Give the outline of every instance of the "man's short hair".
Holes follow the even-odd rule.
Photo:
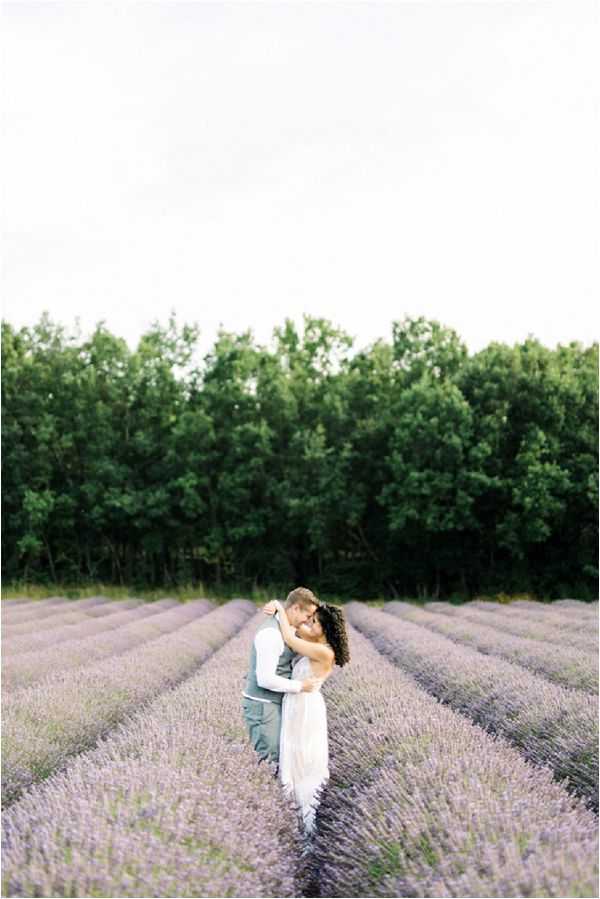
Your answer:
[[[305,611],[307,611],[310,605],[320,606],[320,602],[314,593],[310,589],[303,587],[297,587],[288,594],[285,603],[285,608],[289,608],[294,605],[297,605]]]

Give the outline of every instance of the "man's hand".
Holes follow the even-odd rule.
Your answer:
[[[323,679],[314,676],[310,676],[307,680],[302,681],[302,685],[301,692],[312,692],[318,689],[322,683]]]

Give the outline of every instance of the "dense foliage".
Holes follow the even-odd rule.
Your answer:
[[[518,346],[495,343],[470,356],[456,332],[424,317],[394,322],[391,342],[381,340],[357,352],[350,337],[323,319],[306,317],[302,333],[289,321],[275,330],[271,347],[256,345],[251,333],[220,333],[211,353],[197,360],[197,327],[156,324],[132,351],[100,323],[88,339],[68,332],[45,315],[35,327],[18,329],[2,323],[3,574],[6,581],[127,583],[137,587],[202,583],[206,586],[307,583],[320,592],[342,595],[468,596],[487,591],[530,591],[541,595],[592,598],[596,592],[598,543],[598,346],[573,343],[550,350],[531,337]]]

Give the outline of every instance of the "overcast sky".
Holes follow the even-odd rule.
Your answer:
[[[548,346],[579,339],[586,345],[599,337],[599,320],[591,305],[600,296],[597,84],[598,4],[594,2],[500,2],[290,3],[115,2],[31,3],[3,3],[3,317],[15,325],[34,324],[45,308],[55,320],[71,326],[78,315],[85,334],[100,320],[132,346],[155,318],[166,324],[171,308],[181,323],[198,322],[207,352],[220,324],[237,333],[249,327],[264,344],[287,316],[300,323],[304,312],[328,318],[355,337],[357,348],[391,334],[392,320],[423,314],[456,329],[473,352],[495,339],[515,343],[531,333]]]

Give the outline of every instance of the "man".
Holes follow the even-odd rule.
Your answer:
[[[287,647],[282,636],[277,616],[273,616],[261,623],[258,628],[252,646],[249,669],[243,696],[243,714],[252,744],[262,760],[268,759],[278,764],[283,692],[311,692],[317,688],[320,682],[318,678],[312,677],[302,681],[291,679],[294,652]],[[291,625],[297,627],[311,620],[319,604],[317,597],[307,588],[297,587],[288,594],[285,604],[286,612]]]

